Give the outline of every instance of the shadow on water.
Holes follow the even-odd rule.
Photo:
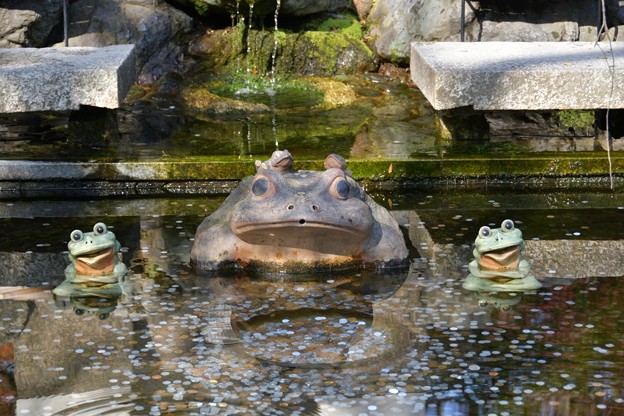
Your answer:
[[[469,253],[454,268],[428,257],[416,241],[410,270],[399,273],[371,273],[363,270],[315,275],[315,279],[279,274],[267,279],[244,274],[209,278],[197,276],[187,265],[195,227],[217,204],[198,198],[166,200],[39,201],[2,203],[4,217],[13,218],[0,250],[3,257],[2,286],[27,283],[38,291],[13,294],[0,301],[2,316],[0,352],[11,347],[14,354],[0,355],[4,390],[0,397],[21,414],[66,414],[72,412],[151,414],[423,414],[533,414],[537,415],[610,414],[624,413],[624,338],[619,330],[624,324],[624,282],[620,276],[593,276],[588,263],[584,279],[569,279],[556,273],[537,275],[545,287],[534,292],[501,295],[473,293],[461,288]],[[581,208],[570,209],[563,195],[471,194],[441,192],[410,197],[392,196],[400,224],[414,229],[412,209],[421,216],[435,244],[460,248],[467,245],[482,224],[499,222],[499,215],[521,218],[527,235],[546,241],[571,238],[609,241],[622,238],[600,219],[604,209],[611,217],[621,215],[621,200],[588,194]],[[88,229],[102,217],[122,243],[124,260],[128,267],[127,283],[113,306],[111,296],[102,301],[77,297],[83,313],[76,314],[76,302],[47,292],[61,282],[67,260],[64,251],[71,229]],[[510,209],[521,196],[531,209]],[[65,216],[76,203],[86,215]],[[435,231],[453,228],[459,214],[463,225],[449,233]],[[28,214],[34,203],[41,217]],[[537,226],[548,221],[555,219],[550,228]]]

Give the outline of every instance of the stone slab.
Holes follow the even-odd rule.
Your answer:
[[[11,113],[41,111],[60,111],[77,109],[82,105],[114,109],[119,107],[136,78],[136,62],[133,45],[115,45],[106,47],[30,48],[22,48],[0,49],[0,113]]]
[[[524,258],[529,261],[532,273],[540,280],[547,277],[556,277],[570,279],[590,278],[598,276],[619,277],[624,276],[624,258],[621,254],[624,250],[624,240],[578,240],[555,239],[551,240],[525,240]],[[435,266],[439,274],[447,278],[464,278],[468,275],[467,266],[473,258],[473,245],[455,245],[440,241],[435,241],[425,223],[416,211],[409,211],[409,237],[412,244],[422,256]]]
[[[411,46],[411,78],[436,110],[442,110],[470,106],[477,110],[534,110],[624,108],[624,89],[618,87],[624,84],[624,42],[506,42],[414,42]]]

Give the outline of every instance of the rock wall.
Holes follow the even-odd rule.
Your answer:
[[[150,82],[160,78],[166,71],[178,70],[182,62],[184,44],[183,37],[191,31],[192,20],[189,16],[167,4],[156,0],[77,0],[71,4],[69,12],[70,19],[69,32],[69,46],[104,46],[118,44],[135,44],[139,70],[139,82]]]
[[[119,44],[135,44],[140,72],[139,80],[143,82],[151,82],[170,70],[179,70],[182,63],[184,48],[183,36],[191,32],[193,20],[188,15],[159,0],[79,0],[70,2],[69,13],[69,46],[105,46]],[[63,23],[62,0],[10,0],[0,2],[0,47],[35,47],[62,46]]]
[[[137,44],[138,64],[141,69],[140,81],[149,82],[158,78],[167,71],[183,72],[190,61],[186,59],[187,45],[191,44],[188,37],[193,31],[200,36],[218,20],[221,29],[232,22],[237,11],[244,15],[249,13],[250,0],[71,0],[70,4],[70,46],[97,46],[131,43]],[[379,58],[403,65],[408,64],[410,43],[414,41],[459,41],[461,29],[461,0],[280,0],[279,24],[296,32],[308,32],[313,21],[320,16],[326,17],[355,13],[364,30],[362,38]],[[521,2],[513,0],[481,0],[465,2],[465,36],[467,41],[591,41],[597,38],[601,20],[600,3],[593,0],[528,0]],[[62,38],[62,0],[5,0],[0,3],[0,47],[41,47],[60,42]],[[275,0],[254,0],[254,28],[272,27],[276,4]],[[619,26],[624,20],[624,0],[605,0],[607,21],[613,38],[619,37]]]
[[[541,0],[528,0],[520,2],[512,0],[483,0],[465,2],[465,41],[595,41],[598,36],[598,29],[601,23],[600,3],[592,0],[554,0],[546,2]],[[378,0],[366,15],[360,15],[367,23],[375,50],[382,58],[406,64],[409,55],[409,44],[414,41],[459,41],[461,30],[461,1],[455,0]],[[615,0],[606,0],[607,25],[613,27],[611,35],[614,39],[618,34],[617,26],[624,22],[624,2]]]
[[[0,48],[21,47],[40,47],[45,46],[52,32],[57,25],[62,25],[62,0],[5,0],[0,3]]]

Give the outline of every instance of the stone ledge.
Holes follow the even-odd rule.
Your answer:
[[[131,161],[117,162],[93,161],[89,162],[0,160],[0,198],[20,198],[69,195],[74,196],[103,195],[226,194],[243,178],[256,172],[252,161],[222,161],[209,158],[204,160]],[[517,188],[525,185],[530,188],[582,187],[603,188],[609,185],[608,175],[609,163],[605,152],[578,152],[566,154],[558,153],[542,154],[510,154],[493,158],[474,156],[419,157],[408,160],[368,160],[348,159],[348,168],[352,170],[354,179],[366,182],[369,189],[390,189],[437,184],[451,184],[455,186],[473,186],[486,183],[490,186],[501,184]],[[612,165],[616,189],[621,189],[624,171],[624,153],[612,152]],[[295,163],[295,169],[323,169],[323,160],[302,160]]]
[[[429,178],[449,178],[531,176],[550,177],[573,176],[599,176],[608,174],[610,164],[605,151],[560,153],[555,152],[531,153],[511,153],[490,157],[475,155],[446,155],[442,158],[434,157],[416,157],[409,159],[386,159],[370,160],[348,159],[347,165],[356,180],[383,180]],[[117,181],[186,181],[237,180],[255,174],[255,167],[252,161],[222,161],[209,158],[205,160],[176,160],[172,158],[166,161],[134,161],[112,162],[97,161],[87,162],[0,160],[0,181]],[[611,163],[614,175],[624,174],[624,154],[620,152],[611,152]],[[294,169],[323,170],[323,160],[297,160]]]
[[[624,249],[624,240],[591,240],[579,239],[575,240],[554,239],[552,240],[525,240],[525,248],[523,254],[530,264],[532,273],[541,280],[547,277],[557,277],[567,279],[589,278],[598,276],[621,277],[624,273],[624,257],[620,255]],[[473,260],[472,244],[457,245],[435,240],[428,229],[428,225],[417,211],[409,211],[409,237],[412,244],[423,258],[427,258],[429,262],[435,264],[437,273],[446,278],[464,279],[468,274],[466,265]]]
[[[435,109],[440,110],[469,106],[477,110],[536,110],[624,108],[624,89],[612,87],[612,67],[614,76],[613,85],[624,85],[624,42],[605,43],[580,42],[416,42],[411,44],[411,77]],[[610,54],[612,47],[614,63]]]
[[[0,94],[3,98],[0,102],[0,113],[77,110],[81,105],[114,109],[119,107],[136,78],[136,62],[133,45],[115,45],[101,48],[87,47],[49,48],[24,48],[0,49]]]

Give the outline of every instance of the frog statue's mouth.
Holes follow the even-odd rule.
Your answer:
[[[255,245],[266,245],[306,249],[320,252],[345,255],[357,252],[368,235],[368,223],[363,227],[350,227],[343,224],[339,224],[300,218],[301,219],[286,220],[275,222],[237,224],[232,227],[235,234],[242,240]]]
[[[480,253],[479,261],[479,265],[481,269],[497,271],[504,271],[517,269],[519,265],[521,248],[521,244],[517,244],[501,248]]]
[[[104,249],[91,251],[75,256],[75,272],[80,275],[95,276],[107,275],[113,272],[115,265],[115,247],[109,247]]]

